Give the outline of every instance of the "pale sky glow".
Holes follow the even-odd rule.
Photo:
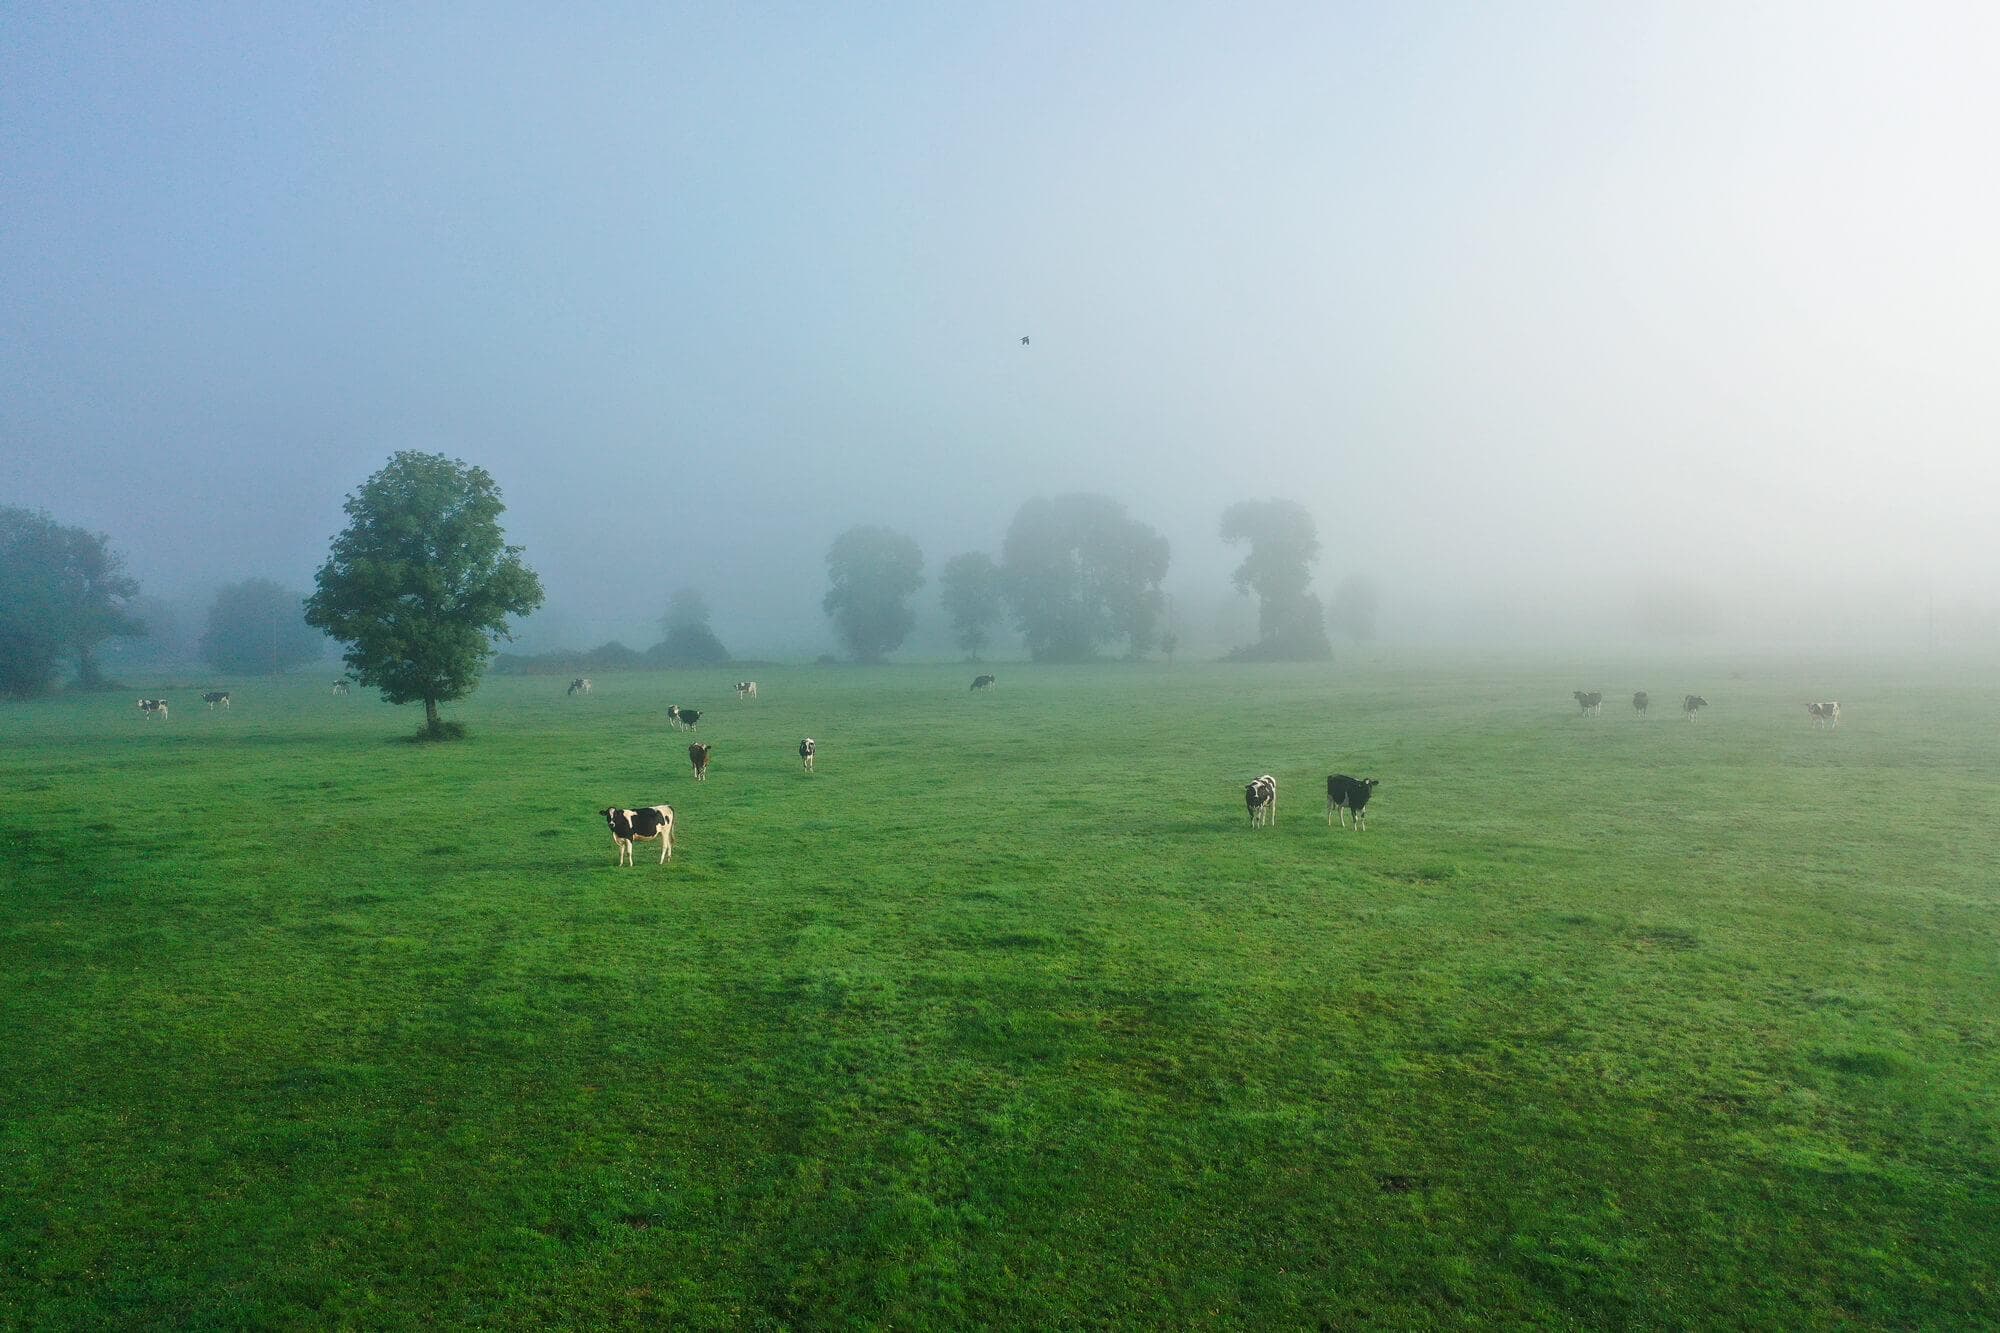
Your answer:
[[[109,532],[148,587],[186,591],[257,574],[304,586],[350,489],[397,447],[431,447],[489,467],[557,612],[593,631],[631,619],[630,585],[705,587],[723,628],[773,651],[814,646],[825,545],[849,522],[885,522],[917,537],[933,572],[960,549],[995,549],[1016,504],[1035,493],[1102,488],[1174,540],[1176,592],[1218,597],[1232,556],[1214,537],[1219,510],[1240,497],[1286,494],[1313,508],[1330,551],[1319,584],[1368,571],[1430,632],[1472,596],[1535,603],[1554,579],[1604,594],[1655,579],[1768,592],[1923,589],[1986,606],[2000,595],[2000,7],[1981,4],[1779,5],[622,7],[108,8],[13,3],[0,18],[0,498]]]

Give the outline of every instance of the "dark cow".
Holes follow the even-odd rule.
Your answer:
[[[1277,783],[1274,776],[1265,773],[1245,786],[1245,801],[1252,828],[1274,824],[1277,800]]]
[[[975,677],[970,687],[973,692],[995,686],[995,676],[988,674],[983,674]]]
[[[1835,701],[1826,701],[1806,704],[1814,726],[1838,727],[1840,719],[1840,704]]]
[[[1587,715],[1597,715],[1601,709],[1602,699],[1601,692],[1593,691],[1588,693],[1580,691],[1573,691],[1573,697],[1578,703],[1582,712]]]
[[[1632,705],[1636,711],[1642,714],[1648,710],[1650,703],[1650,695],[1644,690],[1636,692],[1632,698]]]
[[[571,681],[566,692],[566,696],[581,692],[587,694],[591,692],[593,687],[591,679],[578,677]]]
[[[814,771],[816,752],[816,743],[813,738],[808,737],[799,742],[798,753],[801,759],[804,771],[810,773]]]
[[[229,708],[231,696],[228,691],[213,691],[205,693],[202,697],[211,712],[218,704],[225,709]]]
[[[661,864],[671,857],[674,825],[674,813],[668,804],[638,809],[608,808],[601,812],[619,850],[619,865],[633,864],[633,842],[659,839],[662,844]]]
[[[1692,720],[1693,716],[1700,708],[1708,706],[1708,702],[1701,696],[1690,694],[1684,697],[1683,706],[1684,720]]]
[[[1327,779],[1327,823],[1332,824],[1336,808],[1341,812],[1342,827],[1348,826],[1348,813],[1352,813],[1354,829],[1365,830],[1365,811],[1373,790],[1380,784],[1378,779],[1357,779],[1344,775],[1330,775]]]
[[[688,730],[693,730],[697,727],[700,715],[699,711],[682,709],[677,705],[669,706],[668,715],[674,724]]]
[[[143,717],[151,717],[164,721],[169,719],[169,710],[167,701],[163,699],[152,699],[142,698],[137,701],[137,706]]]
[[[704,781],[713,747],[707,744],[695,743],[688,746],[688,754],[693,770],[694,780],[698,782]]]

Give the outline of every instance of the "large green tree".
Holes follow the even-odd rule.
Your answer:
[[[324,633],[305,622],[302,596],[270,580],[254,578],[220,588],[209,611],[199,648],[204,661],[219,671],[239,675],[271,674],[322,658],[328,646]]]
[[[0,691],[23,696],[43,692],[56,678],[65,659],[75,658],[79,683],[87,688],[102,684],[96,653],[106,639],[142,635],[145,629],[126,609],[139,590],[104,535],[57,524],[46,512],[0,506]]]
[[[900,647],[915,624],[915,616],[907,601],[924,584],[922,552],[913,539],[882,526],[856,526],[839,535],[826,555],[830,587],[823,600],[823,611],[832,618],[843,642],[857,659],[871,663]]]
[[[1239,593],[1253,593],[1259,598],[1259,642],[1236,651],[1234,656],[1264,660],[1316,660],[1331,656],[1319,599],[1310,590],[1311,568],[1321,550],[1312,516],[1302,506],[1285,499],[1241,501],[1224,511],[1221,521],[1221,538],[1232,545],[1248,544],[1248,552],[1232,576]]]
[[[1003,541],[1002,578],[1004,594],[1033,657],[1039,661],[1083,661],[1123,639],[1129,656],[1138,657],[1152,647],[1164,603],[1160,589],[1170,558],[1169,542],[1151,527],[1128,516],[1122,504],[1096,493],[1032,498],[1020,507]]]
[[[506,545],[498,517],[505,511],[497,486],[486,470],[438,455],[404,450],[346,500],[347,528],[334,539],[329,559],[317,573],[317,590],[306,602],[306,621],[346,644],[345,660],[360,682],[377,688],[390,703],[424,702],[427,734],[444,735],[437,704],[462,697],[474,688],[498,638],[509,637],[508,616],[526,616],[544,600],[540,580],[520,559],[521,547]]]
[[[990,627],[1000,619],[1003,611],[1003,594],[1000,570],[990,556],[983,552],[967,552],[949,560],[940,573],[942,600],[959,646],[973,659],[991,642]]]

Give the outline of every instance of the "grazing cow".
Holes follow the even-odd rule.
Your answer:
[[[350,694],[349,683],[346,679],[337,679],[332,686],[332,693],[337,697],[346,697]]]
[[[1602,697],[1601,692],[1594,691],[1588,693],[1580,691],[1573,691],[1573,697],[1578,703],[1582,712],[1586,715],[1596,715],[1601,711]]]
[[[1698,709],[1708,705],[1708,701],[1699,695],[1690,694],[1684,697],[1683,706],[1684,720],[1691,720]]]
[[[1635,692],[1632,698],[1632,704],[1636,711],[1642,714],[1648,710],[1650,702],[1650,695],[1644,690]]]
[[[698,724],[700,713],[695,710],[685,710],[676,705],[671,705],[668,710],[668,715],[673,724],[688,730],[694,730]]]
[[[578,677],[571,681],[566,692],[566,696],[580,692],[588,694],[593,690],[591,679]]]
[[[633,842],[659,839],[662,844],[661,864],[665,863],[672,855],[674,814],[670,806],[663,805],[639,809],[607,808],[602,812],[619,851],[619,866],[633,864]]]
[[[705,776],[712,749],[708,744],[695,743],[688,746],[688,754],[693,770],[694,780],[698,782],[705,781]]]
[[[1275,823],[1277,796],[1277,783],[1274,776],[1265,773],[1245,786],[1245,801],[1252,828]]]
[[[1806,704],[1814,726],[1838,727],[1840,718],[1840,704],[1835,701],[1825,701]]]
[[[1349,811],[1353,817],[1353,827],[1357,830],[1365,830],[1365,810],[1374,789],[1380,782],[1376,779],[1357,779],[1343,775],[1330,775],[1327,779],[1327,823],[1332,824],[1336,809],[1340,810],[1342,826],[1347,827]]]
[[[756,681],[739,681],[736,685],[736,691],[739,701],[749,698],[754,699],[758,694],[758,687]]]
[[[229,706],[231,697],[228,691],[215,691],[206,693],[202,697],[211,712],[218,704],[226,710]]]
[[[814,771],[816,752],[816,743],[813,738],[807,737],[800,742],[798,751],[805,772],[810,773]]]
[[[142,698],[137,701],[137,705],[143,717],[151,717],[164,721],[169,719],[168,702],[163,699],[150,699]]]
[[[983,674],[975,677],[969,689],[977,691],[995,686],[995,676],[988,674]]]

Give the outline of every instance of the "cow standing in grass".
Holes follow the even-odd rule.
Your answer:
[[[591,679],[578,677],[571,681],[566,692],[566,696],[581,693],[589,694],[593,688]]]
[[[214,691],[205,693],[202,697],[211,712],[219,705],[225,710],[229,707],[231,697],[228,691]]]
[[[671,858],[674,824],[674,813],[669,805],[663,805],[637,809],[607,808],[601,812],[607,823],[619,852],[619,866],[633,864],[633,842],[658,839],[662,845],[661,864]]]
[[[682,709],[677,705],[671,705],[668,710],[668,715],[673,724],[684,729],[692,731],[696,728],[701,715],[698,711]]]
[[[816,741],[808,736],[799,743],[798,752],[802,762],[803,770],[808,773],[814,773],[816,753]]]
[[[1250,825],[1253,829],[1263,825],[1274,825],[1277,802],[1277,783],[1274,776],[1265,773],[1245,786],[1245,801],[1250,820]]]
[[[349,682],[344,679],[338,679],[332,684],[331,691],[335,697],[347,697],[350,692]]]
[[[712,745],[696,743],[688,746],[688,754],[692,767],[695,782],[703,782],[712,752]]]
[[[977,691],[993,687],[995,683],[995,676],[988,674],[983,674],[975,677],[970,687],[971,691]]]
[[[1602,697],[1601,692],[1594,691],[1588,693],[1580,691],[1573,691],[1573,697],[1579,705],[1583,715],[1596,715],[1601,711]]]
[[[154,718],[163,721],[169,720],[169,710],[167,701],[163,699],[152,699],[142,698],[137,701],[137,706],[143,718]]]
[[[1342,826],[1347,827],[1350,811],[1353,818],[1353,827],[1358,831],[1365,830],[1365,811],[1373,791],[1380,783],[1377,779],[1357,779],[1344,775],[1330,775],[1327,779],[1327,823],[1332,824],[1336,809],[1340,810]]]
[[[1838,727],[1840,719],[1840,704],[1835,701],[1826,701],[1806,704],[1814,727]]]
[[[1683,711],[1684,720],[1691,721],[1695,714],[1700,708],[1708,706],[1706,699],[1698,695],[1691,694],[1684,696]]]
[[[1642,715],[1646,713],[1650,704],[1650,695],[1644,690],[1636,692],[1632,698],[1632,704],[1635,710]]]
[[[738,700],[755,699],[758,695],[758,686],[756,681],[739,681],[736,685],[736,689]]]

